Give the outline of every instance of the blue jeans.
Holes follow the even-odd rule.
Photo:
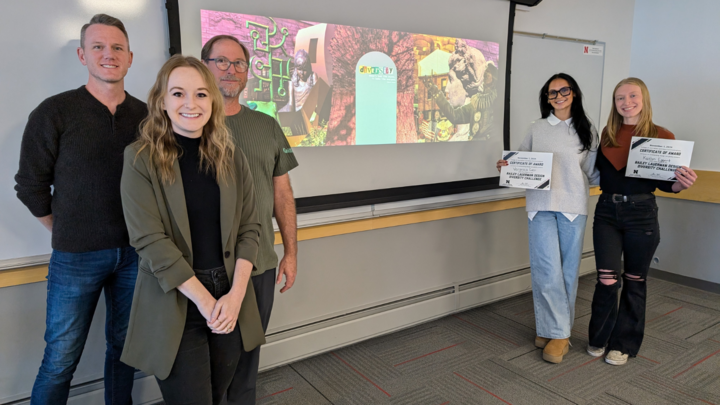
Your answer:
[[[578,215],[572,222],[559,212],[541,211],[529,222],[529,245],[533,295],[536,323],[536,334],[541,337],[555,339],[569,338],[573,324],[578,283],[578,277],[587,215]]]
[[[92,320],[101,293],[104,289],[106,304],[106,348],[104,376],[106,404],[128,405],[132,403],[131,395],[135,369],[119,361],[124,344],[138,267],[138,258],[133,248],[128,247],[80,253],[53,251],[49,265],[46,326],[45,338],[46,346],[41,366],[32,390],[31,405],[47,404],[52,405],[65,404],[68,399],[70,384],[84,348]]]

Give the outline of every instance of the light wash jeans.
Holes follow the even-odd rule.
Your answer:
[[[578,275],[587,216],[579,214],[572,222],[559,212],[539,211],[529,223],[529,245],[533,295],[537,335],[544,338],[559,339],[569,338],[573,324],[578,283]]]

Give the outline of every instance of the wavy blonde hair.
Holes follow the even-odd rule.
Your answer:
[[[650,96],[647,86],[641,79],[632,77],[621,80],[616,86],[613,92],[612,103],[612,110],[608,118],[606,129],[603,134],[601,142],[602,146],[607,147],[619,147],[616,137],[623,123],[623,118],[617,110],[615,103],[615,94],[621,86],[628,84],[637,86],[641,89],[642,101],[643,105],[638,122],[634,130],[633,135],[639,137],[658,138],[658,127],[652,122],[652,110]]]
[[[169,78],[174,69],[181,67],[191,67],[198,71],[205,82],[212,104],[211,117],[203,129],[199,150],[201,170],[214,172],[218,183],[224,182],[233,177],[234,157],[235,148],[229,131],[225,123],[225,118],[223,98],[212,74],[206,66],[198,59],[190,56],[174,55],[163,65],[158,74],[155,82],[148,95],[148,116],[140,123],[139,138],[135,143],[139,154],[145,148],[149,149],[151,168],[157,171],[162,182],[172,184],[175,180],[175,174],[173,170],[174,161],[179,157],[179,148],[173,133],[172,124],[163,106],[163,99],[168,90],[168,84]]]

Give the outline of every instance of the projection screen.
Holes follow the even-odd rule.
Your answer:
[[[345,201],[344,207],[374,195],[384,201],[417,197],[420,189],[432,195],[491,188],[497,185],[495,163],[503,149],[503,123],[509,2],[504,0],[466,0],[393,2],[375,0],[354,2],[315,0],[298,1],[242,2],[223,0],[179,0],[177,22],[170,11],[171,43],[174,23],[179,23],[181,53],[199,57],[202,45],[215,34],[235,35],[250,51],[249,81],[240,98],[244,105],[277,118],[301,166],[290,173],[296,198],[316,202]]]

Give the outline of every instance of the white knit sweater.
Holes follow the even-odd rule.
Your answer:
[[[545,211],[552,211],[572,214],[587,215],[587,209],[590,184],[595,185],[599,184],[599,172],[595,167],[597,151],[597,130],[592,126],[593,139],[592,150],[581,152],[582,145],[578,136],[571,124],[571,118],[563,122],[552,114],[546,119],[541,119],[533,122],[528,134],[518,149],[520,151],[545,152],[553,153],[552,173],[550,190],[526,190],[526,211],[530,212]]]

